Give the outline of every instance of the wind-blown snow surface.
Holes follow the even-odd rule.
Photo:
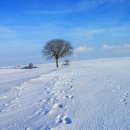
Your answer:
[[[130,130],[130,58],[122,58],[118,59],[109,59],[99,60],[85,61],[75,62],[71,63],[71,66],[63,66],[59,69],[55,69],[53,64],[43,65],[39,65],[37,69],[28,70],[18,69],[0,69],[0,129],[3,130],[69,130]]]

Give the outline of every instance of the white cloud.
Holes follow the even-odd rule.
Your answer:
[[[103,50],[108,50],[115,49],[117,47],[114,45],[109,45],[105,44],[104,46],[103,44],[103,48],[102,46]]]
[[[115,49],[122,50],[126,50],[130,49],[130,44],[126,44],[118,45],[112,45],[104,44],[102,48],[104,50],[117,50]]]
[[[79,53],[90,52],[94,51],[94,48],[83,46],[79,46],[79,47],[75,49],[75,53]]]

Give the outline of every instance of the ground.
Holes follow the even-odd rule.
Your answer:
[[[98,60],[82,61],[72,62],[70,66],[62,66],[56,70],[54,64],[41,65],[37,65],[38,68],[29,70],[19,69],[15,69],[10,67],[6,68],[0,68],[0,129],[3,130],[130,130],[130,95],[130,58],[119,58],[115,59],[102,59]]]

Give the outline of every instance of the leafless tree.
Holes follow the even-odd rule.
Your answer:
[[[66,56],[70,56],[73,52],[73,48],[70,43],[70,42],[67,41],[62,39],[53,39],[55,40],[51,40],[48,42],[47,43],[43,48],[42,51],[43,57],[44,55],[47,59],[51,59],[54,58],[56,62],[56,67],[58,67],[58,62],[59,58],[62,58]]]

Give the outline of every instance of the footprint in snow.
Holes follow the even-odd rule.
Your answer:
[[[48,114],[50,110],[47,108],[41,108],[37,110],[36,109],[35,115],[43,115],[41,116]]]
[[[127,103],[126,99],[122,99],[119,101],[123,104],[127,104]]]
[[[71,124],[72,122],[71,118],[66,115],[64,116],[58,115],[56,119],[56,122],[55,122],[58,126],[60,123],[67,124]]]
[[[128,93],[124,93],[124,98],[127,98],[128,97]]]
[[[68,92],[66,90],[64,91],[65,90],[61,91],[62,93],[66,94]]]
[[[69,87],[72,88],[72,86]]]
[[[32,129],[28,127],[26,128],[24,129],[26,130],[30,130]]]
[[[74,89],[71,85],[69,88],[72,92]]]
[[[128,97],[128,93],[124,93],[123,99],[122,99],[119,101],[123,103],[121,104],[127,104],[127,100],[126,100]]]
[[[56,122],[55,120],[56,125],[60,125],[58,124],[62,123],[62,116],[60,115],[59,114],[56,118]]]
[[[55,110],[59,108],[60,109],[62,109],[64,106],[61,104],[57,104],[57,103],[53,105],[52,110],[48,113],[50,114],[54,113]]]
[[[57,103],[53,105],[54,110],[55,109],[59,108],[63,108],[63,105],[61,104],[57,104]]]
[[[66,124],[71,124],[72,122],[71,118],[70,118],[66,116],[64,116],[63,119],[63,123]]]
[[[65,95],[63,98],[73,99],[73,96],[71,95],[67,96],[69,95]]]

